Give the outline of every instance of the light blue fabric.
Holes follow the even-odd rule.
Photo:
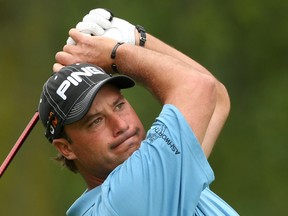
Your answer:
[[[214,174],[197,140],[187,122],[177,108],[171,105],[165,105],[160,115],[153,124],[141,146],[129,159],[115,169],[108,177],[102,185],[90,191],[84,193],[71,207],[66,214],[72,216],[88,215],[115,216],[177,216],[210,215],[238,215],[233,209],[214,193],[208,189],[209,184],[214,180]]]
[[[208,188],[206,188],[201,194],[200,199],[195,212],[195,215],[200,216],[226,216],[237,216],[239,215],[236,211],[217,195]]]

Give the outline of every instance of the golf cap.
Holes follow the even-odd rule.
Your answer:
[[[79,120],[87,113],[97,93],[102,86],[108,83],[110,83],[121,89],[133,87],[135,83],[132,79],[124,75],[113,76],[109,75],[99,67],[91,64],[74,64],[62,68],[59,72],[53,74],[44,85],[43,88],[38,109],[40,118],[46,130],[45,137],[51,142],[56,138],[60,138],[61,133],[64,125],[70,124]]]

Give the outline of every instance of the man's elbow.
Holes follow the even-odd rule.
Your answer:
[[[219,107],[222,113],[224,119],[227,119],[229,115],[231,107],[231,103],[230,98],[228,92],[226,88],[223,84],[219,82],[217,86],[217,102],[216,106],[220,106]]]

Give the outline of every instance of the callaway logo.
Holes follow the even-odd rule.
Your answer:
[[[104,72],[103,72],[98,69],[94,67],[88,66],[90,67],[82,67],[81,69],[82,71],[73,72],[63,81],[59,87],[56,92],[64,101],[65,99],[66,101],[67,97],[65,94],[65,93],[72,83],[74,86],[78,86],[79,83],[82,82],[83,78],[82,80],[81,76],[91,76],[94,74],[104,74]]]

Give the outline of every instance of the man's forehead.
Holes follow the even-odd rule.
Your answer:
[[[102,106],[107,106],[105,105],[113,106],[120,100],[124,98],[122,94],[121,95],[121,91],[119,88],[112,84],[105,84],[98,92],[95,97],[87,114],[91,112],[89,111],[92,111],[92,109],[98,111],[96,110],[100,111]]]
[[[88,121],[92,118],[95,118],[95,116],[100,115],[106,108],[110,108],[110,109],[117,105],[121,100],[125,100],[125,99],[121,93],[121,90],[114,85],[112,84],[105,84],[98,92],[95,97],[87,113],[85,114],[83,118],[76,122],[74,123],[81,125],[85,124]]]

